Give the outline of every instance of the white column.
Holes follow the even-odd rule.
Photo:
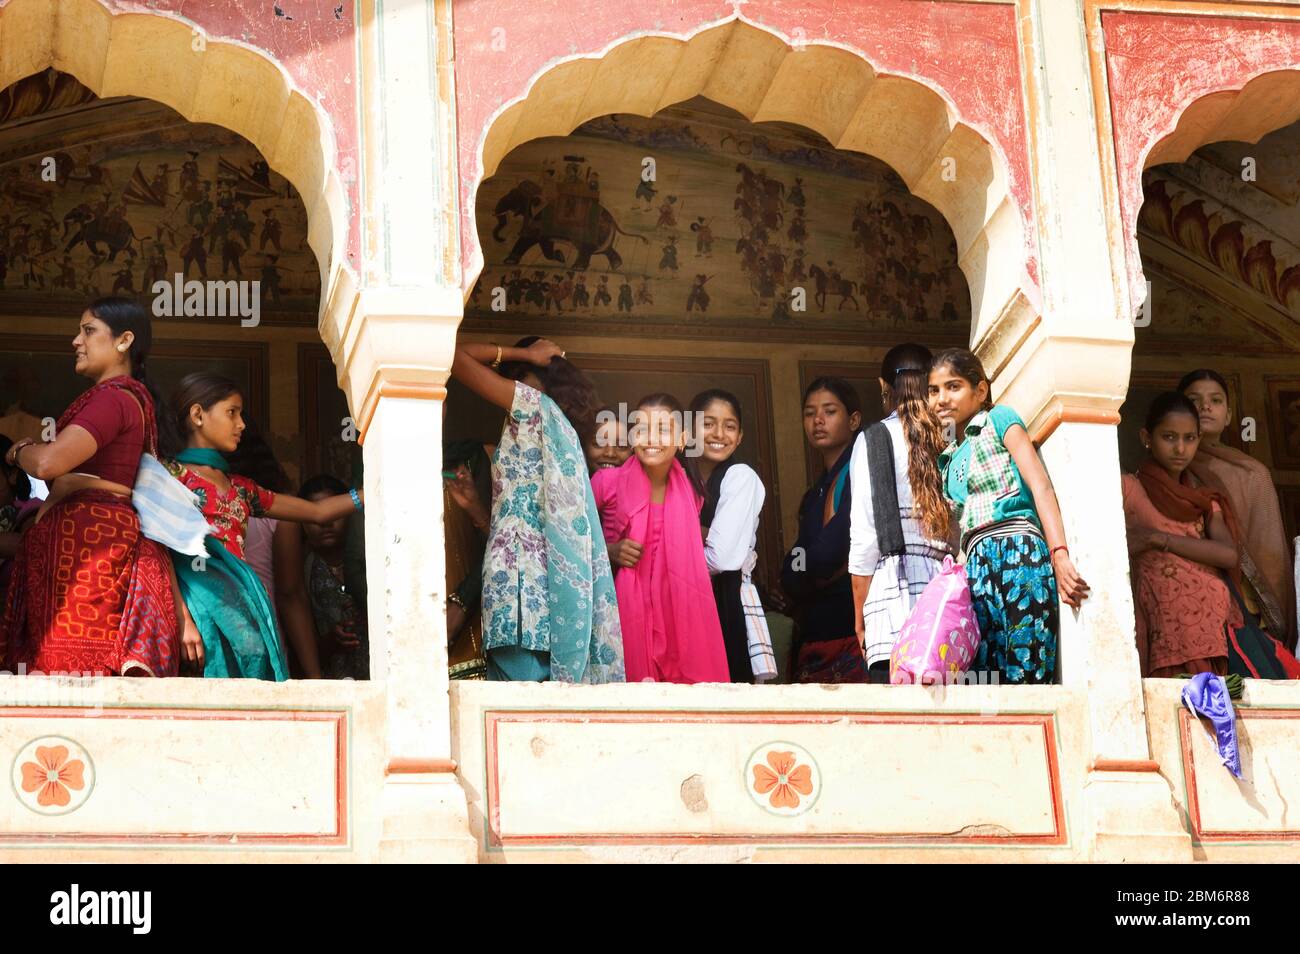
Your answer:
[[[1051,364],[1023,369],[1027,377],[1049,382],[1063,420],[1041,448],[1059,498],[1073,559],[1093,594],[1077,613],[1062,605],[1059,666],[1066,687],[1086,694],[1088,771],[1082,822],[1089,856],[1095,860],[1122,860],[1140,849],[1144,859],[1191,860],[1191,843],[1172,804],[1168,775],[1178,767],[1152,762],[1136,651],[1115,424],[1090,422],[1110,416],[1122,400],[1132,336],[1130,319],[1123,312],[1107,248],[1118,238],[1107,231],[1085,32],[1078,5],[1046,0],[1030,0],[1031,22],[1021,35],[1031,111],[1033,159],[1045,307],[1044,336],[1051,343],[1040,352]]]
[[[476,861],[477,845],[469,830],[466,799],[451,762],[449,691],[446,654],[445,565],[441,480],[442,407],[461,306],[449,0],[361,0],[359,8],[365,262],[353,317],[340,307],[339,333],[346,355],[344,373],[363,438],[366,494],[366,542],[373,677],[384,681],[386,696],[386,755],[380,859],[387,861]]]

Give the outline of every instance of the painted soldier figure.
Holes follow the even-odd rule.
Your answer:
[[[808,234],[805,221],[802,210],[797,210],[792,220],[787,233],[791,242],[797,244],[802,244],[806,241]]]
[[[594,304],[598,306],[604,306],[612,303],[612,297],[609,291],[607,275],[600,275],[594,297]]]
[[[586,285],[585,274],[579,274],[574,287],[573,294],[574,308],[585,308],[589,306],[590,302],[590,296]]]
[[[132,260],[128,258],[115,274],[115,279],[110,293],[116,295],[119,291],[125,292],[128,296],[136,294],[133,285],[133,279]]]
[[[522,304],[525,283],[521,276],[521,270],[515,269],[511,274],[509,281],[505,283],[507,294],[507,306],[518,306]]]
[[[669,195],[659,209],[659,218],[655,228],[676,228],[675,207],[677,197],[673,195]]]
[[[701,215],[691,226],[691,230],[696,232],[697,255],[711,255],[713,236],[710,225]]]
[[[800,283],[807,280],[807,275],[804,260],[804,250],[801,248],[795,250],[791,266],[790,275],[791,281],[795,283]]]
[[[686,311],[691,312],[695,306],[702,312],[706,312],[710,301],[709,295],[705,289],[705,284],[712,277],[704,274],[697,274],[686,302]]]
[[[524,294],[524,300],[529,303],[537,305],[545,309],[546,301],[546,285],[543,272],[539,270],[533,273],[532,280],[526,283],[526,290]]]
[[[636,303],[639,304],[653,305],[653,300],[647,278],[643,275],[636,291]]]
[[[633,297],[632,288],[628,279],[625,276],[619,288],[619,293],[617,307],[619,311],[626,311],[631,314],[633,304]]]
[[[151,190],[160,197],[165,198],[170,196],[169,184],[168,181],[170,169],[169,164],[164,162],[156,165],[156,170],[150,184]]]
[[[557,311],[563,311],[563,306],[573,293],[574,287],[574,273],[570,270],[566,275],[552,283],[552,297],[555,303]]]
[[[281,224],[276,215],[274,209],[263,209],[264,218],[261,226],[259,250],[264,250],[268,242],[274,245],[277,252],[281,251]]]
[[[261,285],[262,293],[272,303],[279,304],[281,299],[281,277],[278,265],[278,255],[268,255],[266,263],[261,268]]]
[[[245,251],[245,247],[239,243],[237,239],[231,237],[224,240],[222,246],[222,275],[228,274],[229,267],[233,267],[236,274],[242,277],[241,255]]]
[[[250,178],[259,184],[269,189],[270,187],[270,169],[269,165],[263,158],[259,157],[251,163],[251,167]]]
[[[159,240],[155,239],[151,246],[144,273],[142,284],[142,289],[150,289],[156,281],[167,280],[167,271],[168,267],[166,247]]]
[[[251,246],[254,223],[248,215],[248,201],[238,199],[231,215],[231,228],[238,233],[243,243],[247,246]]]
[[[188,151],[189,158],[182,163],[180,170],[180,191],[183,198],[192,201],[196,200],[199,196],[199,172],[197,160],[199,152],[195,151]]]
[[[58,269],[59,275],[54,279],[52,287],[76,290],[76,272],[70,254],[64,253]]]
[[[659,265],[660,271],[669,270],[675,274],[678,270],[676,238],[671,236],[663,247],[661,259]]]
[[[204,236],[201,230],[195,229],[189,242],[182,251],[183,269],[183,277],[188,278],[190,263],[194,261],[197,265],[200,277],[206,280],[206,259],[207,255],[204,245]]]
[[[210,185],[205,181],[201,186],[201,191],[197,199],[191,203],[187,211],[187,223],[198,229],[206,228],[214,208],[211,198]]]
[[[803,181],[801,177],[796,176],[794,185],[791,189],[788,196],[790,204],[801,211],[804,207],[806,201],[803,189]]]
[[[657,190],[652,182],[640,177],[638,183],[634,197],[634,203],[644,201],[645,203],[645,210],[649,210],[652,206]],[[634,204],[633,208],[638,207]]]

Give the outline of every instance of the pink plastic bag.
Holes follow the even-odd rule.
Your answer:
[[[930,684],[948,682],[971,667],[980,641],[980,635],[964,568],[948,555],[939,571],[926,586],[900,632],[890,658],[890,684]]]

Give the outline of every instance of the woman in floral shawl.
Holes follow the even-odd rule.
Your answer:
[[[553,342],[527,337],[511,348],[485,344],[459,345],[450,373],[466,387],[509,413],[492,463],[493,477],[491,522],[483,573],[482,617],[489,680],[604,683],[624,681],[623,647],[613,580],[584,458],[584,440],[594,432],[596,411],[600,406],[592,385]]]

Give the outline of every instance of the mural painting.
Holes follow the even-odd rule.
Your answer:
[[[480,188],[476,207],[486,265],[467,302],[468,327],[509,324],[536,329],[538,316],[547,318],[547,329],[607,333],[635,324],[677,335],[715,334],[736,328],[897,338],[901,334],[965,338],[969,329],[970,298],[951,231],[937,211],[913,196],[888,165],[865,155],[839,152],[814,133],[785,123],[755,126],[723,107],[698,98],[648,119],[622,114],[591,120],[566,137],[541,138],[516,148]]]
[[[306,210],[296,192],[246,140],[219,126],[191,123],[160,103],[129,98],[100,100],[66,74],[49,70],[18,82],[0,94],[0,303],[0,310],[10,314],[62,312],[72,303],[107,294],[147,297],[154,282],[182,273],[186,279],[260,280],[263,313],[299,313],[297,321],[314,323],[319,299],[319,269],[307,242]]]

